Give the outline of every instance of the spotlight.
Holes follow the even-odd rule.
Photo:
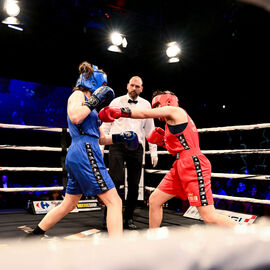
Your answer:
[[[123,39],[120,33],[116,32],[113,32],[111,35],[111,40],[113,45],[118,46],[120,46],[122,43]]]
[[[173,57],[169,58],[168,62],[170,63],[174,63],[179,62],[179,58],[177,57]]]
[[[19,25],[22,23],[15,17],[10,17],[12,16],[8,17],[3,20],[2,19],[2,23],[10,25]]]
[[[12,25],[17,25],[22,24],[17,18],[16,16],[18,16],[20,12],[20,8],[18,2],[19,1],[13,0],[6,0],[4,5],[4,9],[6,12],[8,16],[3,21],[2,19],[2,23]]]
[[[120,48],[118,46],[114,45],[110,45],[108,48],[109,51],[121,53],[122,52]]]
[[[168,62],[170,63],[174,63],[179,62],[179,56],[181,52],[181,50],[177,42],[171,42],[167,44],[167,46],[166,53],[169,58]]]
[[[123,49],[124,48],[128,47],[127,46],[127,40],[124,36],[122,42]]]
[[[127,41],[126,37],[118,32],[113,32],[110,36],[110,38],[112,45],[111,44],[108,48],[109,51],[121,53],[123,48],[124,50],[127,46]]]
[[[17,1],[13,0],[6,0],[5,5],[5,9],[8,15],[8,16],[13,17],[14,17],[18,16],[20,12],[20,8]]]

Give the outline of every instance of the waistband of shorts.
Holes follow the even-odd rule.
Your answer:
[[[196,156],[202,154],[201,150],[199,149],[187,149],[189,150],[184,150],[180,152],[179,152],[175,155],[176,159],[177,160],[181,158],[189,157],[192,156]]]

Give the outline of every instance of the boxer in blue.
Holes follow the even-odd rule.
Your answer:
[[[68,182],[65,197],[63,201],[60,205],[49,212],[32,232],[31,235],[42,235],[66,215],[75,208],[82,195],[91,196],[98,196],[107,207],[107,228],[110,236],[118,235],[122,233],[122,202],[111,179],[105,166],[99,144],[105,145],[116,143],[122,143],[129,149],[136,149],[138,146],[138,141],[137,134],[131,131],[127,131],[120,134],[114,134],[109,136],[105,136],[100,127],[101,123],[96,108],[102,105],[110,103],[114,97],[114,92],[111,88],[107,86],[107,77],[105,73],[96,66],[92,65],[87,62],[83,62],[79,67],[80,75],[71,95],[68,100],[67,110],[68,116],[67,118],[69,130],[72,140],[66,158],[66,169],[68,173]]]

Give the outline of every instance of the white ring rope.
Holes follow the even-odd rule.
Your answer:
[[[230,150],[202,150],[200,151],[204,154],[270,154],[270,149],[234,149]],[[168,154],[169,154],[169,152],[165,150],[161,151],[157,151],[157,153],[161,155]],[[144,153],[149,154],[150,154],[150,151],[147,151]],[[108,150],[105,150],[105,153],[108,153]]]
[[[16,129],[20,129],[37,130],[45,131],[58,132],[62,132],[63,128],[58,128],[42,126],[38,126],[24,125],[8,124],[0,123],[0,128]]]
[[[270,154],[270,149],[235,149],[231,150],[202,150],[202,153],[205,154]]]
[[[238,130],[250,130],[259,129],[270,128],[270,123],[263,123],[265,124],[243,125],[221,127],[207,128],[198,129],[198,133],[213,132],[231,131]],[[270,149],[234,149],[232,150],[202,150],[202,153],[207,154],[270,154]],[[257,180],[270,180],[270,175],[260,175],[238,174],[212,173],[212,177],[223,178],[240,179],[238,178]],[[61,152],[62,148],[55,147],[27,146],[0,145],[0,149],[9,149],[35,151],[54,151]],[[64,128],[55,128],[40,126],[17,125],[11,124],[0,124],[0,128],[21,129],[28,129],[45,131],[58,132],[62,132]],[[0,171],[50,171],[61,172],[64,170],[61,168],[23,167],[1,167]],[[255,203],[270,204],[270,200],[262,200],[250,198],[229,196],[213,194],[214,198],[226,199],[236,201],[248,202]],[[6,192],[21,191],[30,191],[53,190],[63,190],[63,187],[46,187],[44,188],[0,188],[0,191]],[[168,172],[168,170],[161,170],[145,169],[145,172],[151,173],[164,174]],[[156,188],[144,186],[146,190],[152,191]],[[168,151],[158,151],[158,154],[168,154]],[[104,153],[108,153],[108,150],[105,150]],[[148,150],[146,153],[147,154],[151,153]]]
[[[256,203],[265,204],[269,204],[270,206],[270,200],[266,200],[258,199],[243,197],[239,197],[229,196],[225,195],[213,194],[214,199],[215,198],[231,200],[236,201],[245,202]]]
[[[241,178],[256,180],[270,180],[270,176],[266,175],[262,175],[258,176],[258,175],[235,174],[214,173],[212,173],[212,177],[225,178],[230,178],[234,179]],[[264,200],[242,197],[227,196],[223,195],[213,194],[214,199],[215,198],[226,199],[228,200],[245,202],[265,204],[270,204],[270,200]],[[57,171],[61,172],[63,168],[50,168],[30,167],[2,167],[4,168],[0,168],[0,172],[1,170],[20,171]],[[21,187],[23,188],[0,188],[0,192],[13,192],[20,191],[18,192],[29,191],[53,190],[63,190],[63,187],[57,187],[29,188],[25,188]],[[167,170],[163,170],[145,169],[145,172],[152,173],[161,174],[165,174],[169,171]],[[152,187],[145,186],[145,190],[154,191],[155,189],[156,188]]]
[[[248,130],[259,129],[270,128],[270,123],[263,123],[261,124],[242,125],[228,126],[222,127],[204,128],[198,129],[198,131],[199,133],[210,132],[227,131],[240,130]],[[0,123],[0,128],[20,129],[40,130],[45,131],[62,132],[63,129],[61,128],[57,128],[42,126],[21,125],[12,124],[8,124]]]
[[[0,167],[0,171],[46,171],[57,172],[61,172],[64,170],[61,168],[45,167]]]
[[[64,190],[64,187],[62,186],[55,186],[53,187],[29,187],[13,188],[0,188],[0,192],[16,192],[33,191],[45,191]]]
[[[0,192],[12,192],[39,191],[52,191],[57,190],[61,191],[65,188],[62,186],[57,186],[53,187],[31,187],[11,188],[0,188]],[[270,204],[270,200],[262,200],[250,198],[242,197],[238,197],[223,195],[213,194],[214,199],[215,198],[231,200],[235,201],[248,202],[253,203]],[[155,188],[151,187],[145,186],[145,189],[151,191],[151,192],[155,190]]]
[[[241,179],[260,180],[270,180],[270,175],[260,175],[244,174],[240,174],[220,173],[212,173],[211,176],[217,178],[222,178]],[[62,168],[44,167],[0,167],[0,171],[45,171],[58,172],[62,172],[63,170]],[[149,173],[158,174],[165,174],[170,171],[168,170],[163,170],[149,169],[145,169],[145,172]]]
[[[260,175],[242,174],[238,174],[220,173],[211,173],[211,176],[217,178],[226,178],[239,179],[243,179],[260,180],[270,180],[270,175]],[[169,172],[169,170],[161,170],[149,169],[145,169],[145,172],[149,173],[160,174],[165,174]]]
[[[270,206],[270,200],[266,200],[256,199],[244,197],[239,197],[223,195],[213,194],[213,196],[214,198],[225,199],[233,201],[247,202],[254,203],[265,204],[269,204]],[[145,190],[147,190],[151,192],[152,192],[156,189],[153,187],[151,187],[145,186]]]
[[[235,149],[233,150],[202,150],[203,155],[204,154],[270,154],[270,149]],[[63,148],[58,147],[54,147],[34,146],[26,146],[6,145],[0,145],[0,149],[11,150],[35,151],[46,151],[61,152]],[[167,151],[157,151],[158,154],[161,155],[169,154],[169,152]],[[109,153],[109,151],[104,149],[104,153]],[[150,154],[150,151],[146,151],[145,154]]]
[[[258,124],[246,125],[242,125],[228,126],[222,127],[204,128],[198,129],[198,131],[199,133],[212,132],[232,131],[237,130],[250,130],[259,129],[270,128],[270,123],[264,123],[262,124]]]
[[[35,146],[24,146],[8,145],[0,145],[0,149],[12,150],[16,150],[31,151],[48,151],[61,152],[62,150],[62,148],[58,147],[51,147]]]
[[[270,175],[259,175],[243,174],[239,174],[221,173],[212,173],[211,176],[217,178],[225,178],[238,179],[242,179],[259,180],[270,180]]]

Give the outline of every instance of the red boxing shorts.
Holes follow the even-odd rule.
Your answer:
[[[191,206],[200,206],[213,205],[214,203],[213,197],[211,189],[211,162],[201,153],[197,155],[185,155],[183,158],[180,154],[180,159],[176,160],[173,165],[171,169],[165,176],[157,188],[162,191],[168,194],[174,195],[179,198],[183,200],[188,199]]]

